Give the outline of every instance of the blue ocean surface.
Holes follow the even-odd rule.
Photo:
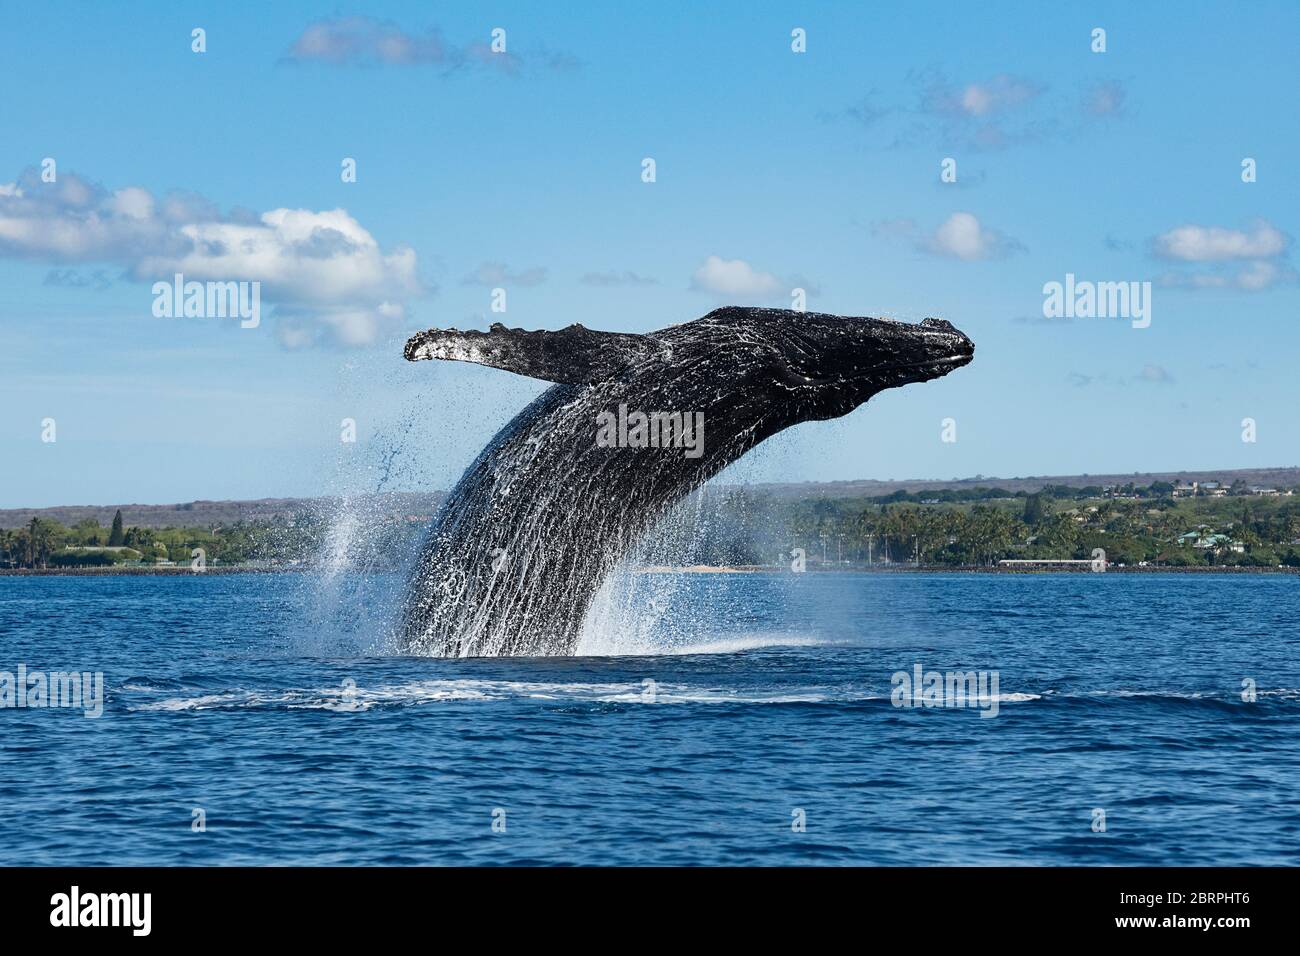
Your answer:
[[[1300,577],[1275,575],[1143,574],[821,574],[643,574],[603,617],[574,658],[440,660],[391,654],[383,637],[397,578],[282,574],[0,578],[0,669],[103,671],[106,701],[97,720],[75,709],[0,709],[0,864],[1059,864],[1300,864]],[[972,706],[896,706],[894,674],[911,674],[996,671],[999,692]]]

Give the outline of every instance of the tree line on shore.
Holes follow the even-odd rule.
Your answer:
[[[1101,499],[1097,504],[1058,509],[1043,495],[1029,495],[1020,508],[978,504],[967,509],[904,505],[842,509],[817,503],[796,512],[794,527],[821,549],[820,557],[826,560],[842,555],[846,540],[851,548],[851,558],[863,560],[862,545],[867,544],[866,560],[878,560],[957,566],[991,565],[1002,559],[1088,559],[1095,549],[1102,549],[1111,563],[1134,565],[1145,563],[1171,566],[1230,565],[1269,567],[1280,565],[1300,566],[1300,506],[1289,504],[1279,508],[1258,507],[1246,502],[1212,508],[1154,507],[1144,503]]]
[[[796,547],[810,563],[831,565],[902,564],[961,567],[992,565],[1003,559],[1089,559],[1094,549],[1103,548],[1110,562],[1127,565],[1300,567],[1300,499],[1294,496],[1171,497],[1172,485],[1131,489],[1045,489],[1031,493],[993,489],[983,498],[973,497],[977,489],[901,492],[879,497],[780,499],[736,489],[679,514],[680,527],[670,527],[649,543],[649,560],[669,564],[674,554],[687,554],[684,563],[723,565],[770,565],[787,562]]]
[[[91,517],[68,527],[50,518],[34,517],[24,527],[0,531],[0,568],[103,567],[118,565],[190,562],[195,549],[203,549],[206,560],[229,564],[240,564],[258,560],[279,560],[288,558],[296,549],[284,527],[241,523],[221,528],[158,528],[123,527],[122,512],[118,509],[108,530]]]
[[[787,562],[796,548],[814,565],[917,564],[947,566],[987,566],[1003,559],[1086,559],[1099,547],[1111,562],[1125,564],[1283,566],[1300,567],[1300,498],[1240,496],[1174,498],[1156,485],[1104,495],[1083,494],[1094,489],[1045,489],[1032,494],[991,489],[983,499],[970,497],[975,490],[965,489],[945,498],[943,490],[865,498],[785,498],[741,487],[695,494],[678,508],[642,546],[637,557],[654,564],[773,565]],[[107,530],[92,518],[70,526],[38,516],[23,527],[0,531],[0,568],[17,569],[189,563],[198,548],[208,565],[316,565],[327,561],[359,569],[382,570],[402,567],[423,536],[429,516],[373,514],[359,524],[359,531],[340,538],[335,514],[306,511],[278,523],[239,523],[213,528],[125,528],[120,510]]]

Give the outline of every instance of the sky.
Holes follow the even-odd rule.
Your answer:
[[[976,361],[940,380],[886,392],[843,419],[794,427],[725,472],[722,481],[946,478],[1284,466],[1300,463],[1297,381],[1300,299],[1294,240],[1300,218],[1299,4],[738,3],[645,5],[560,3],[142,4],[131,7],[53,3],[9,5],[0,24],[0,72],[6,90],[0,120],[0,508],[448,489],[487,439],[546,384],[478,366],[402,360],[404,339],[425,327],[561,329],[564,325],[647,333],[729,304],[790,307],[797,287],[815,312],[951,321],[976,342]],[[260,320],[158,315],[154,283],[180,272],[192,281],[259,281]],[[1045,317],[1046,284],[1085,281],[1150,284],[1147,317]],[[494,289],[505,289],[506,312],[492,312]]]

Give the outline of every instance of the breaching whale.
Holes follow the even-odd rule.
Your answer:
[[[577,324],[558,331],[525,331],[494,324],[488,332],[431,329],[406,342],[405,358],[473,362],[556,383],[502,428],[473,462],[442,504],[415,565],[402,610],[400,639],[407,653],[440,656],[573,655],[586,611],[602,582],[623,556],[670,507],[760,442],[795,424],[845,415],[884,389],[936,378],[972,361],[974,344],[945,320],[927,318],[918,324],[772,309],[727,307],[683,324],[642,335],[594,331]]]

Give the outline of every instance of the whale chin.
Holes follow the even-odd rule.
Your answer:
[[[810,382],[822,393],[800,409],[805,412],[797,420],[822,421],[842,417],[852,412],[883,391],[911,384],[917,384],[940,378],[972,362],[974,355],[973,344],[959,352],[909,363],[892,364],[849,374],[835,381]]]
[[[883,368],[874,374],[883,380],[881,386],[882,390],[907,384],[914,384],[940,378],[970,363],[973,359],[973,346],[969,351]]]

